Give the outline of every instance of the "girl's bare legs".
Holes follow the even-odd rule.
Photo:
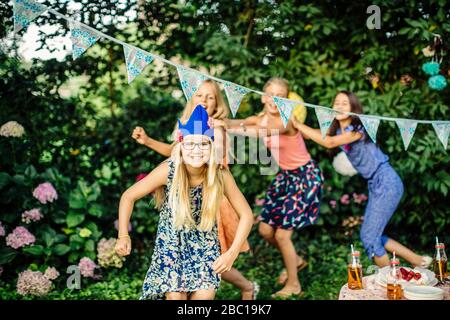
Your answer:
[[[397,256],[398,256],[404,259],[414,266],[420,266],[422,262],[422,256],[417,254],[411,250],[400,243],[394,240],[389,238],[385,245],[385,249],[391,252],[395,251]]]
[[[259,225],[259,232],[262,237],[269,243],[274,246],[281,252],[281,250],[275,238],[275,234],[276,230],[271,226],[270,225],[263,222],[262,221]],[[283,284],[286,283],[287,278],[288,276],[286,271],[282,271],[279,278],[279,282]],[[303,258],[297,255],[296,256],[296,269],[297,271],[297,266],[304,262]],[[290,241],[290,236],[289,239]]]
[[[266,241],[272,245],[273,245],[278,248],[278,245],[275,239],[275,230],[273,227],[266,223],[262,222],[260,222],[258,229],[258,230],[260,234]]]
[[[389,257],[386,253],[385,255],[378,257],[379,256],[374,256],[374,261],[377,266],[381,268],[386,266],[390,265],[390,262]]]
[[[280,228],[275,231],[275,240],[283,257],[284,262],[287,272],[288,278],[283,289],[281,291],[288,293],[296,293],[301,291],[301,286],[298,278],[297,271],[297,254],[294,246],[291,240],[293,230],[285,230]]]
[[[400,243],[394,240],[389,238],[385,245],[385,249],[391,253],[395,251],[397,257],[401,257],[414,266],[420,266],[422,263],[422,256],[417,254],[411,250]],[[386,254],[380,257],[374,256],[374,262],[380,267],[388,266],[390,263],[389,256]]]
[[[190,300],[213,300],[215,296],[215,290],[213,289],[208,289],[210,290],[201,289],[203,290],[198,290],[192,293],[190,297]]]
[[[254,288],[253,283],[244,277],[237,269],[233,268],[231,270],[222,274],[222,280],[223,280],[231,284],[237,288],[241,290],[242,298],[242,300],[253,300],[253,296]]]
[[[166,295],[166,300],[187,300],[187,293],[183,292],[167,292]]]

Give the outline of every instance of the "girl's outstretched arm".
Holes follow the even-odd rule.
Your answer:
[[[137,127],[133,130],[132,137],[135,140],[139,143],[153,150],[166,157],[170,157],[173,147],[174,144],[168,144],[154,139],[148,136],[145,131],[142,127]]]
[[[304,135],[315,142],[327,148],[334,148],[338,147],[342,145],[349,144],[358,140],[364,136],[358,132],[345,132],[341,134],[335,136],[331,136],[327,135],[323,140],[322,134],[320,129],[314,129],[304,124],[294,121],[293,122],[294,126]]]
[[[247,126],[254,125],[256,125],[259,121],[260,116],[254,115],[256,116],[251,116],[244,119],[224,119],[224,121],[226,125],[227,128],[238,127],[242,124],[241,123]]]
[[[131,250],[131,242],[128,236],[128,228],[129,222],[135,202],[145,196],[151,193],[158,188],[166,184],[169,170],[167,161],[165,161],[152,171],[145,177],[130,187],[122,194],[119,205],[118,239],[116,245],[116,252],[120,255],[128,255]]]
[[[230,133],[247,136],[254,137],[262,137],[267,136],[284,134],[292,130],[293,125],[290,123],[293,121],[289,121],[288,125],[285,127],[280,117],[270,119],[266,125],[261,124],[262,117],[257,116],[257,121],[253,124],[248,125],[244,123],[244,125],[234,126],[229,127],[227,130]]]
[[[240,218],[235,237],[232,244],[229,249],[216,260],[213,265],[214,271],[219,274],[230,270],[235,260],[239,254],[240,249],[250,233],[253,223],[253,217],[252,210],[248,203],[236,184],[234,178],[229,170],[222,170],[224,181],[224,194],[230,202],[232,206]]]

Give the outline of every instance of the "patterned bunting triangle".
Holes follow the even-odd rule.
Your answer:
[[[96,41],[100,38],[99,34],[87,28],[81,24],[76,22],[71,22],[69,23],[72,45],[72,54],[74,61],[78,58],[89,48],[96,43]]]
[[[47,10],[47,7],[32,0],[14,0],[13,3],[14,32],[17,33],[22,29],[26,29],[33,20],[42,13]]]
[[[322,135],[322,138],[325,139],[327,132],[333,121],[335,117],[335,113],[336,112],[331,109],[317,108],[315,108],[316,117],[317,117]]]
[[[192,97],[193,95],[198,89],[202,83],[204,81],[208,79],[206,76],[197,71],[180,66],[177,66],[177,69],[181,86],[187,100],[188,102]]]
[[[406,151],[411,141],[417,126],[417,122],[412,120],[402,119],[395,120],[399,128],[402,139],[404,146],[404,148]]]
[[[127,45],[123,45],[126,65],[129,85],[137,76],[141,74],[145,67],[153,61],[154,59],[152,55],[142,50],[131,47]]]
[[[226,94],[233,117],[235,117],[238,109],[243,98],[248,92],[251,92],[249,90],[241,86],[228,82],[227,81],[224,85],[224,89]]]
[[[434,122],[432,124],[439,139],[443,145],[445,150],[447,149],[448,143],[448,139],[450,131],[450,123],[446,123]]]
[[[360,119],[368,134],[374,143],[376,143],[376,136],[380,121],[380,119],[376,118],[369,117],[363,116],[359,116]]]
[[[288,123],[293,110],[299,103],[300,102],[292,101],[284,98],[280,98],[275,96],[273,98],[282,119],[284,126],[285,127],[286,127]]]

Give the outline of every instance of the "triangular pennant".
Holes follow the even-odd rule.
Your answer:
[[[284,126],[285,127],[286,127],[288,123],[293,110],[299,103],[300,102],[292,101],[284,98],[280,98],[275,96],[273,98],[282,119]]]
[[[443,145],[445,150],[446,148],[447,150],[448,143],[448,139],[450,131],[450,123],[445,123],[433,122],[432,124],[439,139]]]
[[[242,86],[236,85],[232,83],[226,82],[224,85],[224,89],[226,94],[233,117],[235,117],[238,109],[243,98],[250,91]]]
[[[177,69],[181,86],[187,100],[189,101],[193,95],[198,89],[202,83],[204,81],[208,79],[206,76],[194,70],[185,68],[181,66],[177,66]]]
[[[380,119],[376,118],[363,116],[359,116],[360,119],[368,134],[374,143],[376,143],[376,136],[380,121]]]
[[[332,123],[335,117],[335,113],[336,112],[331,109],[319,108],[315,108],[316,117],[317,117],[322,135],[323,140],[324,139],[326,135],[328,130]]]
[[[72,48],[72,55],[74,60],[78,58],[89,48],[96,43],[96,42],[101,36],[97,33],[87,28],[81,24],[76,22],[71,21],[69,24],[71,34]]]
[[[411,141],[417,126],[417,122],[413,120],[401,119],[394,120],[397,124],[399,128],[404,146],[404,148],[406,151]]]
[[[144,68],[154,60],[153,56],[145,51],[131,47],[127,45],[123,45],[126,65],[129,85],[137,76],[141,74]]]
[[[34,20],[38,16],[48,9],[47,7],[32,0],[14,0],[13,3],[14,32],[16,33],[23,29],[27,28],[29,26],[30,22]]]

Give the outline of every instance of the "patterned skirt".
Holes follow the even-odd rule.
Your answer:
[[[261,214],[258,219],[276,228],[280,228],[288,230],[299,229],[315,223],[319,215],[320,201],[322,190],[322,186],[324,179],[320,169],[314,161],[311,160],[305,165],[293,170],[280,170],[270,184],[265,197],[264,204]]]

